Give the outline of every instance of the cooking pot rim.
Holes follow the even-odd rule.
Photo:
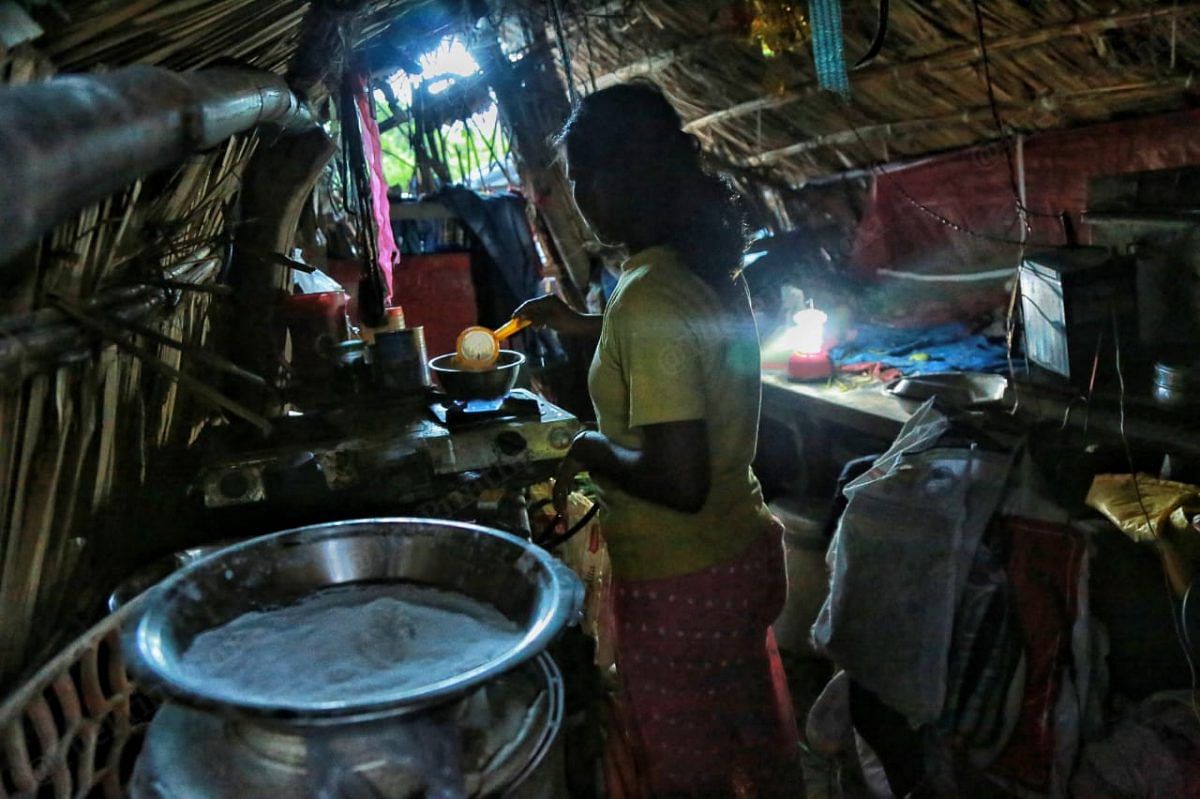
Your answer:
[[[431,370],[442,373],[463,374],[474,374],[513,368],[518,367],[526,362],[525,354],[514,350],[500,349],[496,363],[488,369],[479,371],[459,369],[449,365],[457,355],[453,352],[440,355],[429,360],[428,365]]]
[[[470,523],[428,518],[399,517],[358,519],[316,524],[272,533],[224,547],[180,569],[153,588],[138,619],[128,627],[123,642],[131,670],[145,685],[183,704],[229,716],[296,726],[321,726],[402,716],[456,699],[490,679],[539,655],[566,625],[577,621],[582,605],[582,587],[574,573],[541,548],[509,533]],[[522,550],[514,565],[524,575],[539,567],[546,579],[538,581],[545,596],[537,605],[540,614],[528,626],[520,644],[504,656],[443,681],[412,691],[399,691],[356,702],[316,702],[302,706],[284,705],[274,702],[237,701],[202,690],[197,681],[180,674],[174,657],[165,657],[161,643],[173,597],[188,590],[188,582],[226,559],[261,548],[292,547],[366,534],[376,536],[396,535],[399,524],[416,525],[425,531],[431,526],[450,532],[456,530],[497,539]]]

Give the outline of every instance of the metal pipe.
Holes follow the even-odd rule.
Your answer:
[[[0,170],[5,176],[0,198],[0,271],[19,252],[64,219],[144,175],[175,163],[191,152],[206,149],[259,124],[275,123],[287,128],[312,125],[306,110],[281,77],[267,71],[239,68],[218,68],[192,73],[180,73],[156,67],[134,66],[101,75],[66,76],[41,83],[0,90]]]

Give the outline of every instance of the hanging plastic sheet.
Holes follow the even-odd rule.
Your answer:
[[[484,252],[473,258],[473,279],[475,284],[480,324],[497,328],[509,319],[514,309],[522,302],[540,294],[541,269],[526,214],[526,200],[518,194],[510,193],[488,196],[460,187],[447,187],[434,196],[456,214],[482,245]],[[564,362],[567,358],[553,331],[528,330],[519,335],[519,347],[528,356],[533,369]]]
[[[916,726],[936,721],[941,716],[947,695],[948,667],[955,617],[981,537],[1002,496],[1011,462],[1010,451],[990,451],[977,447],[939,447],[939,440],[952,425],[929,401],[908,421],[890,450],[845,490],[849,501],[830,550],[831,592],[814,627],[814,640],[856,680]]]

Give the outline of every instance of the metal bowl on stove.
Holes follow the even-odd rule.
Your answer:
[[[454,366],[456,353],[448,353],[429,360],[429,368],[447,395],[454,399],[492,399],[502,397],[509,393],[516,383],[521,367],[525,362],[525,357],[522,353],[511,350],[500,350],[495,366],[485,370],[473,371],[459,369]]]
[[[545,551],[517,537],[472,524],[428,519],[396,518],[335,522],[280,532],[233,545],[183,568],[151,591],[143,615],[124,640],[131,668],[145,688],[185,705],[264,723],[274,721],[287,726],[342,724],[401,716],[460,698],[477,687],[538,655],[567,625],[578,620],[584,589],[575,574]],[[407,582],[461,593],[496,608],[524,632],[514,647],[482,665],[439,682],[364,692],[335,702],[298,697],[285,704],[260,700],[198,676],[182,666],[181,659],[195,637],[251,611],[269,610],[288,605],[327,587],[380,582]]]

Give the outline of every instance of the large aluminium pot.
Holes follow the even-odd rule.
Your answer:
[[[218,715],[173,704],[164,705],[150,726],[130,784],[129,799],[309,799],[362,796],[402,799],[437,796],[443,799],[502,796],[506,799],[548,799],[562,795],[561,730],[564,706],[562,677],[552,658],[545,653],[453,702],[396,719],[311,728],[266,727],[247,721],[230,721]]]
[[[125,646],[132,670],[147,690],[184,705],[262,724],[276,723],[290,727],[348,724],[395,717],[459,699],[479,686],[537,656],[568,624],[577,620],[582,603],[582,584],[568,568],[539,548],[515,536],[476,525],[431,519],[393,518],[328,523],[271,534],[228,547],[187,566],[162,582],[149,596],[142,616],[126,636]],[[517,643],[491,661],[438,682],[370,691],[334,701],[295,697],[285,703],[265,701],[199,677],[181,666],[181,657],[196,636],[249,612],[277,608],[333,586],[382,582],[408,582],[460,593],[493,606],[523,631]]]

